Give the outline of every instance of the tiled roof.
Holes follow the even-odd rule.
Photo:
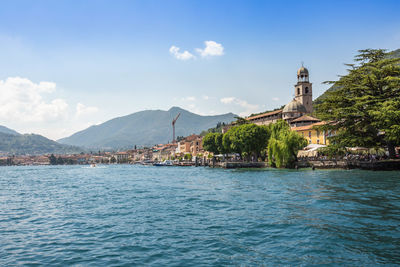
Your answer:
[[[265,117],[281,113],[283,111],[281,110],[278,110],[270,112],[257,115],[246,118],[246,120],[252,120]]]
[[[292,127],[291,130],[297,131],[310,130],[314,127],[312,126],[319,126],[324,125],[327,123],[323,121],[320,122],[314,123],[309,125],[296,127]]]
[[[305,115],[302,116],[292,121],[293,122],[309,121],[315,121],[319,122],[320,120],[311,116]]]

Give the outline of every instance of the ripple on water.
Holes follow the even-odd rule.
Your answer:
[[[227,170],[203,168],[162,168],[123,165],[100,168],[83,168],[79,166],[35,167],[0,167],[0,265],[81,265],[85,266],[180,265],[340,265],[374,266],[381,264],[397,265],[400,261],[400,176],[398,172],[377,172],[332,170],[328,171],[258,170]]]

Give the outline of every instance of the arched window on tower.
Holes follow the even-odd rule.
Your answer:
[[[309,90],[309,88],[307,87],[305,87],[305,94],[308,94]]]
[[[300,95],[300,88],[297,88],[297,94]]]

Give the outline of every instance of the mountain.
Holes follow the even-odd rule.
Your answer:
[[[39,135],[33,134],[13,134],[8,133],[0,132],[0,154],[17,155],[24,155],[28,154],[33,155],[53,153],[55,154],[78,153],[82,151],[82,149],[75,147],[71,146],[63,145]]]
[[[0,133],[3,133],[15,135],[20,135],[19,133],[14,130],[8,128],[4,126],[1,126],[0,124]]]
[[[180,112],[180,116],[176,123],[176,136],[186,136],[194,133],[198,134],[202,131],[216,126],[217,122],[222,122],[229,123],[235,120],[236,115],[231,113],[214,116],[204,116],[198,115],[177,107],[173,107],[167,111],[157,110],[147,110],[138,112],[125,116],[112,119],[99,125],[92,126],[69,137],[58,140],[59,143],[94,148],[114,148],[112,149],[132,147],[134,145],[151,145],[170,142],[172,139],[172,129],[171,122]]]
[[[322,102],[327,96],[328,92],[332,92],[337,90],[339,86],[333,85],[328,89],[321,95],[313,101],[313,103],[314,105],[322,103]],[[393,51],[389,53],[388,54],[388,58],[392,59],[395,58],[400,58],[400,49],[398,49]]]

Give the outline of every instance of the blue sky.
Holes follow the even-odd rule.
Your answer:
[[[0,16],[0,99],[0,124],[24,132],[35,132],[54,139],[67,136],[90,125],[145,109],[168,109],[174,105],[202,114],[219,114],[229,112],[244,115],[276,108],[292,100],[297,71],[302,61],[309,70],[315,98],[328,88],[322,81],[336,79],[337,75],[346,73],[344,63],[351,62],[358,49],[369,48],[385,48],[391,50],[400,48],[400,1],[193,1],[1,1]],[[172,46],[179,48],[178,53],[170,52]]]

